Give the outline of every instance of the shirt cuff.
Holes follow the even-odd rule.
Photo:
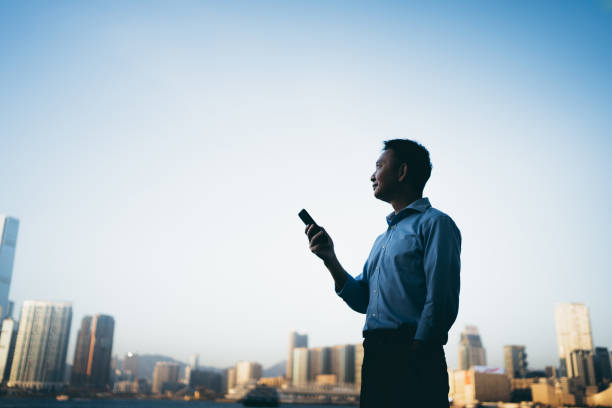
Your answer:
[[[347,273],[345,273],[346,278],[344,286],[340,290],[336,290],[336,294],[340,297],[346,301],[350,297],[358,295],[359,289],[359,285],[353,277]]]
[[[414,338],[416,340],[418,340],[426,342],[430,340],[431,339],[432,329],[431,325],[427,322],[421,320],[418,325],[417,328]]]

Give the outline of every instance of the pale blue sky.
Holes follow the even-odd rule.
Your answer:
[[[595,345],[611,347],[609,237],[611,228],[612,6],[607,1],[409,3],[403,2],[143,2],[139,1],[43,2],[0,2],[0,160],[4,174],[0,189],[0,212],[18,217],[21,221],[11,296],[19,307],[26,298],[74,301],[72,344],[82,315],[104,312],[116,318],[115,352],[163,353],[183,360],[197,352],[203,365],[227,366],[243,358],[269,365],[285,358],[289,330],[309,333],[312,346],[359,342],[364,317],[348,309],[334,293],[328,273],[308,251],[298,211],[304,206],[333,236],[341,262],[354,274],[359,273],[375,237],[384,230],[389,206],[373,198],[369,179],[384,139],[403,137],[417,139],[430,149],[435,170],[425,192],[435,206],[454,217],[463,234],[461,307],[446,348],[450,367],[456,366],[458,334],[465,324],[478,325],[492,366],[501,366],[503,344],[526,344],[532,368],[557,363],[553,311],[555,302],[578,301],[590,306]]]

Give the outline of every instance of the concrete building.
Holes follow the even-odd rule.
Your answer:
[[[568,405],[572,406],[576,404],[576,400],[573,394],[570,393],[570,386],[567,378],[559,379],[542,379],[537,383],[531,384],[532,401],[535,403],[539,403],[552,406],[561,406]]]
[[[261,378],[263,370],[261,365],[255,362],[241,361],[236,364],[236,386],[240,386],[246,384],[250,382],[255,382]]]
[[[449,372],[449,396],[455,402],[460,405],[467,405],[479,402],[503,401],[504,402],[510,401],[510,381],[504,370],[479,366],[473,366],[468,370],[457,370]]]
[[[308,384],[309,380],[309,350],[303,346],[298,348],[294,348],[293,353],[293,363],[292,384],[296,386],[304,386]]]
[[[0,384],[8,381],[13,360],[16,342],[18,326],[17,322],[13,319],[7,316],[2,322],[0,334]]]
[[[80,328],[77,333],[77,337],[71,374],[70,384],[76,387],[85,386],[87,381],[87,368],[89,357],[89,351],[91,340],[91,326],[92,316],[85,316],[82,320]]]
[[[309,373],[308,378],[310,382],[315,381],[317,376],[320,375],[331,374],[331,347],[318,347],[309,349]]]
[[[17,337],[13,362],[8,386],[32,389],[56,389],[64,386],[64,374],[68,341],[72,316],[72,308],[71,303],[35,301],[25,301],[22,308]]]
[[[140,372],[140,364],[139,357],[136,353],[128,352],[124,357],[122,365],[122,371],[124,376],[129,380],[133,380],[137,378],[141,377]]]
[[[222,377],[220,373],[215,372],[207,370],[191,369],[188,384],[190,388],[194,389],[199,388],[204,388],[208,390],[212,391],[216,393],[222,393]]]
[[[237,368],[233,367],[227,370],[227,389],[226,387],[227,392],[236,387],[236,369]]]
[[[10,286],[12,278],[15,253],[19,224],[19,220],[15,218],[4,215],[0,215],[0,321],[5,317],[10,317],[12,313],[10,305],[9,296]]]
[[[170,362],[157,362],[154,367],[153,378],[152,393],[157,394],[163,393],[166,391],[174,391],[177,387],[179,376],[179,364]]]
[[[358,391],[361,387],[361,378],[364,353],[363,343],[356,343],[355,346],[355,386]]]
[[[525,351],[525,346],[512,345],[504,346],[504,357],[505,369],[510,378],[525,378],[527,374],[527,369],[528,365],[527,360],[527,355]]]
[[[114,321],[113,317],[107,315],[99,314],[94,316],[92,330],[88,359],[87,372],[87,384],[95,388],[102,389],[110,386],[110,367],[112,356],[112,351],[114,331]]]
[[[340,384],[353,384],[355,379],[355,346],[351,343],[346,345],[340,345],[332,347],[331,362],[331,373],[335,374]]]
[[[561,376],[565,376],[572,378],[577,376],[575,369],[571,364],[571,353],[575,350],[582,350],[593,351],[593,346],[591,326],[588,307],[580,303],[562,303],[555,306],[555,317],[558,349],[561,365]]]
[[[570,352],[570,357],[569,364],[567,364],[568,369],[572,372],[573,376],[571,378],[578,379],[584,386],[595,386],[596,384],[593,350],[574,350]]]
[[[472,325],[467,325],[461,334],[459,346],[459,370],[468,370],[473,366],[487,366],[486,352],[483,346],[477,327]]]
[[[598,385],[607,384],[612,381],[612,369],[610,357],[610,354],[607,348],[603,347],[596,347],[594,357],[595,373],[596,381]],[[1,359],[0,362],[1,365]]]
[[[300,334],[294,331],[292,331],[289,336],[289,340],[288,357],[286,368],[286,376],[289,383],[292,383],[293,367],[293,351],[295,348],[308,347],[308,336],[305,334]]]

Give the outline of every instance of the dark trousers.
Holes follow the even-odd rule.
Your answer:
[[[377,330],[364,332],[364,359],[362,369],[362,378],[360,402],[360,408],[406,408],[410,407],[427,408],[449,408],[448,398],[449,386],[446,361],[442,345],[426,345],[424,349],[416,353],[409,349],[415,331],[411,327],[394,330]]]

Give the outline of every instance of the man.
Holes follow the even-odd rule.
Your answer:
[[[455,320],[458,310],[461,235],[453,220],[447,215],[433,208],[422,194],[432,168],[428,151],[415,141],[397,139],[385,141],[383,151],[376,163],[376,169],[371,178],[375,197],[391,204],[394,212],[387,216],[388,229],[377,238],[361,274],[354,278],[344,270],[336,256],[332,239],[324,229],[318,230],[311,224],[306,229],[311,251],[324,261],[334,280],[337,294],[355,311],[366,314],[364,330],[364,358],[362,370],[361,407],[448,407],[448,378],[443,346],[447,341],[448,331]]]

